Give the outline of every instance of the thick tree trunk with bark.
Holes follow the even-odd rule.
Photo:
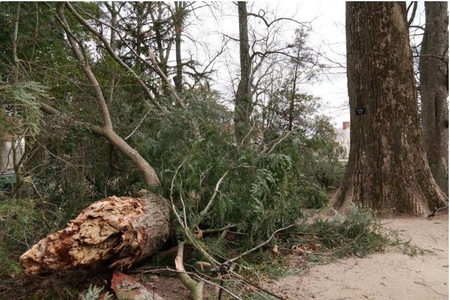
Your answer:
[[[42,274],[80,267],[93,266],[106,263],[110,268],[128,268],[133,264],[157,252],[167,239],[169,232],[169,218],[170,212],[165,200],[156,194],[142,192],[137,197],[109,197],[93,203],[83,210],[76,219],[72,220],[65,229],[52,233],[37,243],[29,250],[21,256],[20,262],[26,274]]]
[[[424,134],[424,138],[428,161],[434,176],[441,188],[445,190],[448,188],[447,170],[448,162],[448,109],[447,105],[448,91],[448,49],[449,45],[448,28],[448,6],[447,2],[425,2],[425,6],[426,24],[421,48],[420,59],[420,86],[422,123]]]
[[[235,103],[234,120],[235,132],[235,136],[238,143],[241,143],[249,133],[250,129],[249,122],[250,124],[250,117],[252,112],[253,106],[250,88],[251,72],[251,63],[249,51],[248,26],[248,15],[246,6],[246,2],[240,1],[238,3],[239,29],[240,55],[240,80],[236,94]]]
[[[183,68],[181,52],[181,34],[183,30],[183,23],[186,13],[188,3],[184,2],[176,1],[175,4],[175,11],[173,17],[173,21],[175,29],[175,43],[176,65],[176,75],[174,78],[174,82],[176,91],[181,94],[182,93],[183,73]]]
[[[425,214],[429,213],[429,202],[434,206],[444,206],[446,202],[445,196],[434,181],[426,159],[422,133],[420,128],[412,60],[407,28],[405,3],[389,2],[346,2],[347,54],[347,66],[348,86],[351,114],[351,144],[348,167],[340,187],[330,202],[331,208],[345,213],[351,203],[364,207],[373,209],[381,213],[402,213]]]

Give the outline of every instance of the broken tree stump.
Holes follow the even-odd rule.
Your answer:
[[[41,240],[19,258],[25,273],[34,275],[42,274],[79,267],[92,266],[102,263],[107,263],[110,268],[116,268],[125,269],[144,258],[154,254],[164,245],[169,233],[169,223],[170,211],[166,201],[161,196],[146,192],[139,192],[139,197],[108,197],[93,203],[83,210],[76,219],[72,220],[65,229],[50,234],[45,238]]]

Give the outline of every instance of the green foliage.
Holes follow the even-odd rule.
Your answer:
[[[319,186],[315,183],[313,182],[309,182],[304,188],[301,193],[302,197],[302,203],[305,209],[306,208],[318,209],[326,207],[328,203],[328,197],[325,191]]]
[[[310,151],[305,151],[305,158],[303,162],[303,169],[314,177],[315,181],[322,189],[327,190],[331,188],[336,188],[339,186],[342,176],[345,171],[345,166],[338,158],[344,149],[336,141],[336,133],[329,120],[324,117],[316,117],[314,121],[309,139],[305,141],[305,148]]]
[[[294,229],[277,234],[271,246],[277,245],[281,252],[298,251],[305,249],[302,253],[302,263],[296,268],[289,268],[283,254],[275,257],[267,248],[256,253],[248,260],[248,269],[253,271],[248,276],[267,277],[275,280],[289,275],[293,272],[298,275],[306,271],[308,265],[316,263],[327,263],[339,258],[350,256],[364,256],[372,253],[383,252],[385,248],[402,242],[392,238],[391,232],[381,227],[379,220],[375,218],[368,212],[355,207],[351,207],[348,215],[336,215],[330,218],[311,216],[299,219]]]
[[[15,257],[13,257],[9,251],[8,247],[4,246],[0,246],[0,263],[1,269],[0,274],[0,278],[3,277],[10,276],[13,274],[19,274],[22,270],[22,269],[18,261]]]
[[[48,97],[46,90],[48,90],[42,84],[32,81],[25,81],[12,84],[8,84],[0,85],[0,104],[6,112],[6,114],[0,114],[0,126],[7,132],[12,135],[22,136],[26,134],[26,135],[34,137],[39,133],[41,128],[42,112],[37,101]]]
[[[320,208],[325,207],[328,203],[327,191],[331,188],[339,185],[340,179],[345,169],[343,165],[338,159],[339,151],[339,147],[334,138],[335,135],[334,130],[328,120],[322,117],[318,117],[313,119],[311,123],[302,130],[295,131],[275,147],[275,151],[282,152],[289,156],[292,161],[293,168],[289,174],[291,181],[295,183],[291,187],[295,189],[294,194],[298,196],[301,206],[305,208]],[[270,131],[265,139],[267,144],[273,143],[282,137],[276,134],[270,135]]]
[[[336,214],[332,219],[320,219],[310,224],[302,224],[299,231],[308,234],[304,236],[300,236],[296,242],[300,244],[305,244],[313,242],[322,245],[321,251],[332,253],[333,257],[354,256],[352,255],[363,256],[371,253],[384,251],[385,247],[391,244],[391,240],[386,231],[382,229],[379,221],[368,212],[352,206],[346,216]]]
[[[37,206],[35,201],[30,199],[13,199],[0,201],[0,263],[2,267],[0,272],[0,276],[9,275],[14,272],[18,272],[20,268],[18,264],[18,257],[41,238],[51,230],[56,228],[53,217],[55,213],[48,210],[43,210],[42,207]]]
[[[67,86],[67,78],[57,78],[56,74],[62,75],[61,71],[61,67],[70,60],[63,36],[63,31],[61,27],[56,25],[53,10],[57,3],[30,2],[26,3],[20,2],[0,2],[0,49],[2,49],[0,56],[0,81],[7,83],[12,83],[17,80],[20,81],[38,81],[47,86],[49,76],[53,82],[59,80],[65,84],[60,86]],[[18,24],[17,31],[18,37],[16,47],[16,53],[19,60],[18,65],[15,65],[13,61],[13,33],[16,29],[15,24]],[[66,65],[63,68],[72,72],[75,70]]]
[[[170,122],[151,123],[149,130],[157,133],[155,138],[150,138],[142,133],[136,133],[134,137],[136,148],[152,165],[156,166],[162,182],[162,191],[167,198],[172,197],[180,215],[186,214],[188,225],[193,228],[198,225],[203,229],[212,228],[222,228],[232,224],[236,230],[230,233],[243,250],[251,248],[257,243],[267,239],[275,230],[293,223],[302,215],[301,210],[303,206],[319,208],[325,206],[328,200],[325,192],[304,167],[308,159],[314,159],[313,155],[306,157],[305,152],[311,153],[320,149],[320,145],[315,148],[301,149],[299,145],[307,143],[311,140],[298,130],[275,146],[275,142],[283,136],[277,136],[266,140],[264,145],[258,146],[251,144],[236,145],[230,125],[231,115],[213,100],[199,94],[189,98],[188,110],[171,110]],[[206,240],[212,250],[222,252],[217,245],[226,245],[219,240]],[[200,214],[212,200],[211,208],[206,215],[201,218]],[[217,237],[223,240],[225,236]],[[330,160],[335,158],[330,155]]]

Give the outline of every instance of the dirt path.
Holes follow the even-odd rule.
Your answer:
[[[448,257],[449,253],[448,234],[448,215],[441,215],[430,219],[422,218],[399,218],[382,220],[383,226],[397,231],[402,240],[407,241],[411,239],[411,244],[416,245],[420,248],[433,251],[432,253],[411,257],[402,253],[401,249],[389,249],[385,253],[371,255],[365,258],[349,258],[327,265],[313,266],[305,276],[290,276],[269,284],[267,288],[287,299],[319,299],[323,300],[354,299],[374,299],[416,300],[449,299],[448,272]]]

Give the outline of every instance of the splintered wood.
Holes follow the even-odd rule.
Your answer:
[[[79,267],[92,266],[102,263],[106,264],[111,268],[127,269],[136,262],[157,252],[167,239],[169,232],[169,208],[163,198],[155,194],[145,193],[141,198],[112,196],[93,203],[83,210],[76,219],[72,220],[65,229],[53,233],[41,240],[20,257],[20,262],[26,273],[36,275]]]

